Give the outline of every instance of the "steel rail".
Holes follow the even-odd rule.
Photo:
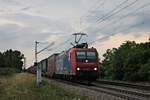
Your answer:
[[[77,83],[63,80],[56,80],[56,81],[64,83],[69,85],[76,86],[83,88],[84,88],[98,92],[105,93],[109,95],[111,95],[115,96],[119,98],[130,100],[149,100],[150,98],[150,94],[146,93],[139,92],[135,91],[131,91],[127,89],[112,88],[111,86],[107,87],[108,86],[103,86],[92,84],[90,85]]]
[[[116,81],[102,80],[98,80],[95,82],[102,84],[106,84],[119,86],[128,87],[142,90],[150,91],[150,85],[146,85],[135,83],[126,82]]]

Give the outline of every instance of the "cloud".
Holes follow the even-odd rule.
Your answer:
[[[61,20],[53,20],[47,17],[40,16],[27,14],[25,13],[13,13],[9,14],[5,14],[0,16],[0,22],[1,20],[0,27],[0,33],[1,37],[0,38],[0,45],[2,46],[1,50],[5,50],[10,48],[15,49],[21,50],[21,51],[26,54],[24,55],[30,58],[27,58],[28,64],[32,64],[30,63],[33,62],[34,56],[34,42],[35,40],[43,42],[42,41],[50,40],[48,41],[51,42],[54,40],[56,41],[56,44],[58,44],[63,41],[65,40],[64,34],[66,36],[71,34],[72,28],[68,22],[64,20],[60,19]],[[41,53],[43,54],[39,55],[39,60],[43,58],[49,56],[46,54]],[[43,49],[42,48],[47,45],[41,45],[39,49]],[[60,39],[63,38],[64,38],[64,39]]]
[[[85,29],[82,31],[88,33],[88,37],[84,37],[82,41],[83,42],[87,41],[89,43],[92,41],[96,40],[98,41],[93,43],[108,43],[112,44],[108,41],[113,38],[125,35],[130,35],[136,38],[142,39],[138,37],[144,36],[148,36],[142,33],[148,33],[150,30],[149,28],[150,24],[150,16],[148,12],[150,12],[150,7],[146,7],[141,9],[136,12],[132,12],[139,7],[148,2],[147,0],[138,1],[135,5],[105,20],[101,23],[95,23],[98,19],[104,16],[122,2],[124,1],[120,0],[107,1],[103,0],[60,0],[20,0],[0,0],[0,40],[1,50],[5,50],[10,48],[15,49],[21,50],[27,57],[27,62],[31,63],[34,58],[34,40],[41,41],[49,41],[49,43],[54,41],[55,43],[54,47],[61,44],[61,47],[54,51],[44,52],[39,55],[39,60],[50,55],[52,53],[56,52],[60,52],[63,50],[71,47],[70,43],[75,39],[69,35],[73,34],[71,33],[78,32],[81,28]],[[39,46],[39,50],[48,44],[42,44]],[[124,6],[132,2],[129,0]],[[79,20],[81,16],[83,16],[81,19],[81,26]],[[107,44],[105,48],[111,46]],[[101,45],[97,48],[102,48]],[[67,40],[66,44],[63,43]],[[122,35],[116,35],[120,33]],[[117,40],[120,41],[122,40]]]
[[[95,42],[92,46],[96,47],[99,53],[100,58],[103,59],[103,56],[102,56],[106,51],[107,49],[118,48],[120,45],[128,40],[131,41],[136,41],[134,42],[139,43],[143,42],[148,41],[149,35],[150,37],[150,32],[143,32],[145,33],[141,33],[139,37],[134,36],[132,33],[126,34],[121,34],[123,33],[116,34],[108,39],[107,41],[102,41],[104,42],[99,41]]]
[[[111,8],[111,9],[107,9],[107,10],[103,8],[102,10],[100,9],[96,9],[95,14],[95,16],[89,16],[92,17],[92,18],[87,19],[87,23],[91,23],[90,27],[87,28],[87,32],[97,33],[98,32],[106,34],[109,34],[110,32],[114,32],[114,25],[117,29],[121,29],[125,26],[121,27],[123,26],[117,23],[119,22],[119,23],[121,22],[125,23],[123,24],[128,23],[127,25],[129,25],[126,27],[130,27],[130,25],[135,24],[137,20],[135,19],[137,18],[130,20],[129,16],[130,17],[135,17],[135,15],[134,16],[132,15],[137,13],[137,12],[144,13],[140,10],[143,9],[145,9],[143,11],[147,12],[148,7],[147,9],[146,6],[149,6],[147,5],[144,7],[146,8],[142,7],[141,9],[135,10],[138,8],[148,3],[146,1],[144,2],[139,2],[141,1],[137,2],[136,7],[135,5],[128,8],[129,9],[124,9],[118,14],[116,14],[107,19],[103,20],[103,22],[99,23],[100,22],[95,22],[96,19],[99,18],[104,15],[104,16],[109,14],[110,16],[111,14],[112,13],[113,15],[113,12],[110,12],[110,11],[115,8],[111,7],[113,8],[109,7],[106,8]],[[119,9],[121,8],[118,8],[114,13]],[[122,22],[122,20],[120,21],[120,19],[124,19]],[[112,22],[111,24],[107,24],[111,22]],[[143,19],[142,17],[140,20]],[[128,14],[128,16],[125,15]],[[124,18],[119,18],[122,17]],[[145,16],[147,16],[146,14]],[[105,10],[107,11],[104,11]],[[102,12],[103,11],[105,12]],[[106,27],[103,27],[104,26]]]

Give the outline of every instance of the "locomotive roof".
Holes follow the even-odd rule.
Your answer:
[[[96,50],[96,48],[92,48],[94,47],[90,48],[73,48],[71,49],[78,50]]]

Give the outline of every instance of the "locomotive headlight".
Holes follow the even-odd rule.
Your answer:
[[[78,66],[77,70],[79,71],[80,69]]]
[[[95,72],[97,69],[98,68],[94,68]]]

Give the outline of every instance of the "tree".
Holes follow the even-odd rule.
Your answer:
[[[3,55],[0,51],[0,67],[4,67],[4,62]]]
[[[108,49],[104,55],[104,60],[102,62],[102,67],[104,75],[107,78],[118,80],[133,81],[141,81],[145,80],[145,81],[149,80],[150,72],[149,64],[150,58],[150,42],[147,42],[138,44],[133,41],[126,41],[126,42],[122,44],[119,48],[113,48],[112,50]]]
[[[19,70],[23,69],[22,68],[23,63],[22,60],[24,56],[20,51],[14,50],[14,51],[10,49],[10,50],[5,51],[4,53],[0,53],[0,67],[4,67],[2,68],[6,67],[11,68],[15,68]]]

